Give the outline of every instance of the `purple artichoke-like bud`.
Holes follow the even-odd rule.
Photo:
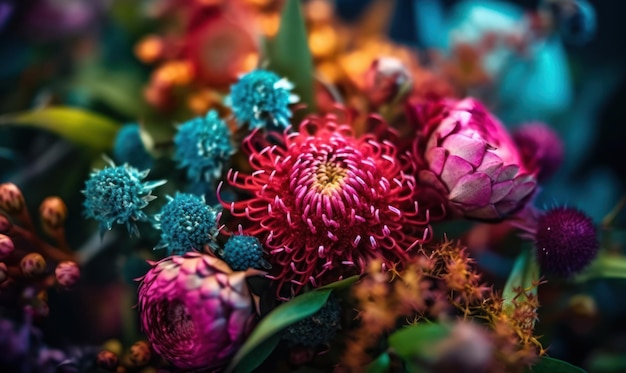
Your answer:
[[[565,207],[557,207],[546,212],[538,219],[536,230],[534,235],[535,245],[538,261],[543,272],[547,274],[563,277],[578,273],[588,266],[598,253],[599,245],[596,228],[591,218],[577,209]]]
[[[545,124],[540,122],[531,122],[523,125],[516,129],[513,134],[513,138],[519,149],[522,160],[527,170],[536,173],[539,181],[545,180],[557,171],[563,160],[564,152],[563,144],[558,134],[551,128]]]
[[[446,101],[438,104],[444,106],[438,110],[432,110],[433,118],[423,118],[421,134],[414,142],[414,152],[418,169],[418,180],[421,185],[433,189],[438,192],[447,208],[449,216],[490,221],[499,221],[520,210],[531,197],[537,184],[534,174],[527,171],[522,162],[518,151],[512,139],[502,124],[475,99],[469,98],[459,101]]]
[[[190,251],[182,256],[170,256],[154,264],[144,277],[138,292],[140,317],[143,329],[154,351],[161,355],[179,368],[186,369],[202,368],[211,371],[224,367],[243,342],[253,325],[255,320],[253,301],[246,282],[247,272],[233,272],[226,263],[215,257]]]

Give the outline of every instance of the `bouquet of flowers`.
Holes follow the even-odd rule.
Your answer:
[[[0,285],[2,328],[0,365],[16,371],[215,372],[287,371],[386,372],[582,372],[580,368],[551,356],[539,307],[557,307],[555,295],[544,302],[538,292],[552,284],[578,289],[596,278],[625,278],[626,257],[614,252],[620,241],[611,235],[624,200],[598,225],[586,212],[574,206],[537,207],[541,189],[563,164],[565,145],[557,131],[541,120],[528,121],[510,130],[503,114],[516,98],[502,89],[519,63],[534,64],[556,38],[582,43],[594,32],[593,10],[586,1],[544,1],[538,9],[519,13],[505,28],[463,34],[447,49],[420,51],[392,42],[381,30],[393,3],[374,0],[356,24],[341,21],[328,1],[193,1],[165,0],[148,4],[148,11],[162,28],[141,37],[133,51],[142,63],[154,65],[143,91],[142,111],[133,122],[119,123],[117,116],[77,107],[49,105],[34,111],[3,115],[0,124],[31,125],[54,132],[87,151],[92,172],[80,174],[82,186],[72,191],[67,206],[57,195],[46,198],[39,207],[40,226],[35,225],[19,182],[9,180],[0,185]],[[47,292],[69,293],[80,286],[82,272],[94,270],[112,245],[130,282],[124,287],[123,336],[104,344],[52,349],[37,328],[49,315]],[[76,251],[66,234],[68,214],[82,212],[72,226],[88,244]],[[594,317],[587,298],[568,297],[578,305],[578,317]],[[562,91],[551,106],[544,100],[545,111],[560,110]],[[433,2],[423,1],[414,6],[426,16]],[[518,82],[519,100],[532,99]],[[463,33],[463,22],[454,31]]]

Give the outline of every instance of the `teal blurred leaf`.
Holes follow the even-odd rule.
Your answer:
[[[227,371],[244,372],[251,372],[261,364],[273,350],[280,340],[279,332],[289,326],[314,314],[324,305],[333,291],[350,286],[358,277],[354,276],[347,279],[330,284],[297,296],[289,301],[278,306],[262,319],[232,360]]]
[[[523,300],[523,295],[518,295],[520,294],[519,290],[521,289],[537,296],[537,283],[539,280],[539,267],[535,257],[531,249],[524,249],[519,255],[515,262],[513,269],[508,278],[503,291],[503,309],[510,314],[514,307],[513,300]]]
[[[306,28],[299,0],[287,0],[282,13],[279,31],[274,38],[266,40],[266,56],[269,61],[268,69],[286,78],[295,85],[294,91],[300,98],[301,102],[307,105],[307,111],[315,111],[314,84],[314,70],[312,58],[308,45]]]
[[[530,371],[532,373],[586,373],[586,371],[567,362],[545,356],[542,356],[537,364],[534,365]]]
[[[369,364],[367,365],[366,369],[366,373],[385,373],[389,371],[390,362],[390,358],[389,354],[385,352]]]
[[[13,125],[18,126],[33,127],[52,132],[78,145],[84,146],[96,151],[102,152],[111,148],[116,134],[119,128],[119,124],[101,115],[80,109],[65,107],[48,107],[46,108],[23,112],[5,114],[0,116],[0,127]]]

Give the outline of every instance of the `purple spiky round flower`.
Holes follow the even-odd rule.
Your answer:
[[[428,212],[420,209],[414,198],[415,179],[405,173],[397,156],[397,149],[391,142],[379,140],[370,134],[357,138],[349,125],[342,123],[334,114],[323,117],[311,117],[300,124],[299,131],[273,135],[278,141],[271,142],[257,130],[244,140],[243,147],[248,154],[252,173],[245,174],[229,170],[227,180],[231,185],[250,194],[249,198],[222,203],[243,226],[243,233],[259,238],[269,253],[267,258],[272,268],[269,276],[276,281],[279,298],[286,298],[298,292],[307,284],[316,287],[350,275],[363,273],[371,259],[380,259],[386,269],[405,264],[415,243],[427,241],[431,237]]]
[[[142,327],[154,351],[181,369],[201,369],[208,371],[214,371],[224,367],[243,342],[254,325],[255,315],[252,298],[246,283],[247,272],[233,272],[225,262],[213,256],[191,252],[181,256],[171,256],[153,264],[153,266],[143,278],[138,290],[138,304]]]
[[[95,170],[87,181],[85,188],[82,192],[86,197],[83,203],[85,216],[99,221],[101,236],[106,230],[111,230],[114,223],[125,224],[130,234],[140,235],[135,222],[148,220],[148,216],[141,210],[157,197],[151,194],[153,189],[164,184],[165,180],[143,182],[150,170],[141,171],[126,164],[117,167],[110,159],[105,159],[110,166],[100,170]]]
[[[531,122],[522,125],[513,132],[513,138],[519,150],[522,161],[526,169],[531,172],[537,174],[537,178],[540,182],[545,180],[556,172],[562,163],[564,154],[564,149],[563,144],[558,134],[546,124],[539,122]]]
[[[550,210],[541,215],[538,220],[534,237],[537,258],[541,268],[544,273],[561,277],[567,277],[580,272],[591,263],[598,253],[599,245],[596,228],[591,218],[578,209],[566,207],[558,207]]]
[[[521,209],[532,196],[537,184],[534,174],[525,168],[515,144],[503,125],[476,100],[472,98],[461,100],[446,100],[432,104],[430,110],[424,110],[417,126],[420,131],[413,144],[413,155],[416,166],[418,183],[422,186],[431,189],[437,193],[446,206],[448,216],[489,221],[500,221]],[[416,112],[423,108],[415,107]]]

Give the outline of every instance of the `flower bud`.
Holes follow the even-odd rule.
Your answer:
[[[20,263],[21,270],[25,276],[31,277],[35,277],[43,274],[46,268],[46,263],[44,258],[40,254],[36,253],[30,253],[23,257]]]
[[[12,225],[11,221],[8,218],[8,217],[0,213],[0,233],[5,233],[9,231],[11,229]]]
[[[7,236],[3,234],[0,234],[0,260],[7,258],[7,257],[13,253],[14,249],[15,249],[14,244],[10,237]]]
[[[66,206],[62,199],[58,197],[48,197],[41,203],[39,211],[42,225],[46,231],[54,231],[62,227],[67,217],[67,213],[68,211]]]
[[[8,278],[9,277],[8,270],[8,269],[5,263],[1,263],[0,261],[0,284],[4,283]]]
[[[4,183],[0,185],[0,209],[5,211],[10,214],[14,214],[22,212],[25,207],[25,201],[21,191],[15,184],[11,183]]]
[[[394,101],[399,93],[409,93],[412,82],[412,78],[410,73],[406,66],[399,60],[391,57],[382,57],[373,61],[365,76],[365,93],[371,104],[376,107]]]
[[[97,365],[101,368],[108,371],[116,371],[119,364],[119,359],[116,354],[108,350],[104,350],[99,352],[97,356]]]
[[[62,287],[66,288],[70,288],[74,286],[80,277],[80,271],[78,266],[75,262],[71,261],[65,261],[58,264],[55,270],[55,276],[58,284]]]
[[[139,341],[132,345],[130,349],[130,353],[129,357],[131,362],[134,366],[143,366],[147,364],[151,359],[152,355],[149,344],[145,341]]]

